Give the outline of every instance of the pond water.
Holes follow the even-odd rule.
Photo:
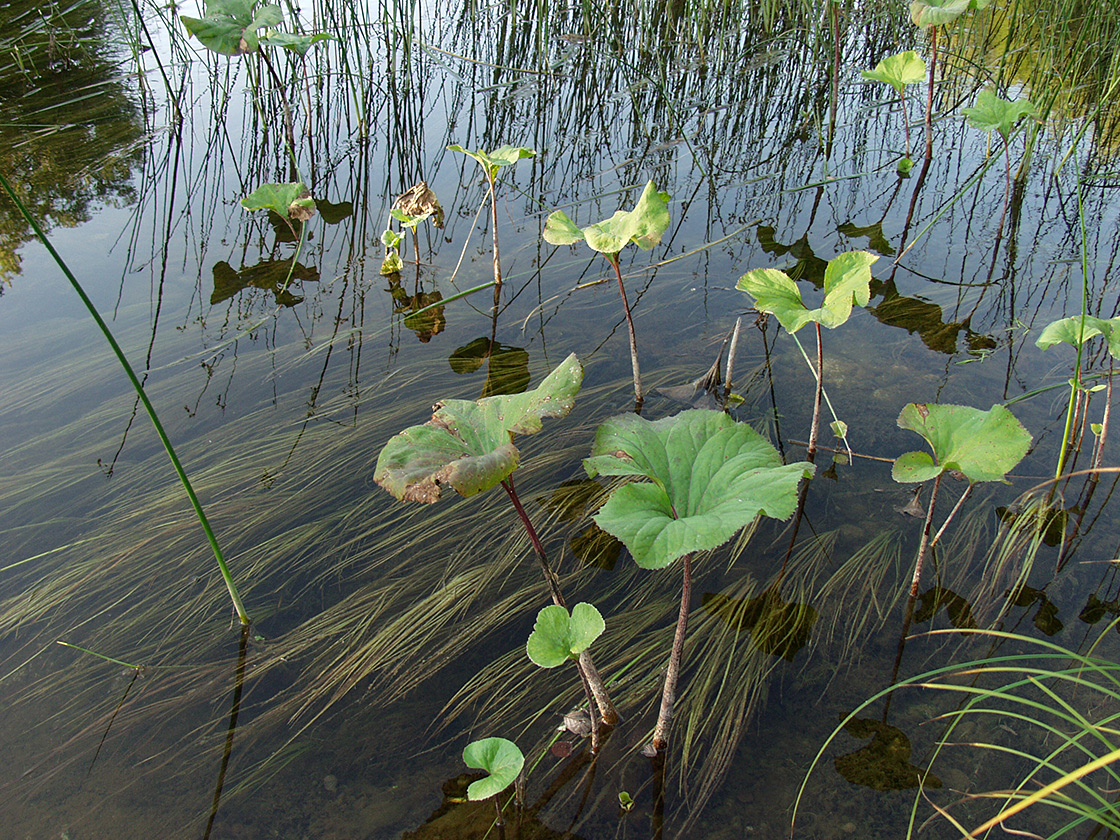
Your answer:
[[[143,381],[210,519],[254,623],[242,638],[212,552],[151,424],[96,325],[11,201],[0,202],[0,347],[0,690],[6,711],[0,738],[6,837],[364,838],[497,836],[492,805],[463,804],[466,742],[495,734],[515,740],[529,758],[523,811],[506,810],[511,837],[844,837],[959,836],[940,808],[973,829],[999,807],[970,795],[1050,782],[1035,766],[1083,725],[1086,760],[1114,749],[1109,694],[1084,683],[1052,694],[1077,712],[1045,732],[1004,700],[946,730],[966,701],[962,692],[914,688],[873,699],[893,682],[958,663],[1063,648],[1116,659],[1118,532],[1111,471],[1051,482],[1065,434],[1073,348],[1036,348],[1043,326],[1066,315],[1117,315],[1114,80],[1112,14],[1055,25],[1027,0],[1008,0],[942,29],[931,160],[923,159],[925,83],[908,88],[913,171],[902,179],[903,107],[891,89],[859,77],[889,53],[931,47],[902,4],[842,4],[835,93],[832,18],[797,4],[382,4],[285,8],[288,25],[337,35],[300,57],[269,46],[272,63],[209,54],[165,6],[131,9],[83,0],[65,8],[6,4],[0,168],[101,312]],[[608,482],[588,480],[582,466],[600,422],[635,409],[627,327],[611,265],[585,247],[550,246],[541,233],[555,208],[584,226],[633,205],[648,180],[669,194],[670,224],[657,246],[621,252],[650,420],[691,407],[690,385],[709,369],[740,316],[730,411],[800,461],[813,413],[814,378],[793,338],[735,285],[750,268],[788,271],[810,307],[821,305],[826,262],[851,249],[875,253],[869,302],[823,338],[825,388],[856,458],[828,434],[790,555],[791,524],[769,521],[694,561],[693,610],[663,780],[640,753],[654,726],[681,591],[680,564],[647,572],[591,523]],[[534,387],[572,351],[586,370],[573,411],[518,439],[516,486],[572,601],[595,602],[608,628],[592,649],[623,716],[593,764],[584,741],[556,730],[584,694],[572,669],[536,669],[523,645],[546,598],[529,542],[503,492],[418,505],[395,500],[373,482],[376,457],[391,435],[429,419],[434,402]],[[911,624],[906,599],[924,518],[889,461],[926,444],[895,422],[906,403],[1007,404],[1034,439],[1007,481],[977,484],[929,559]],[[400,275],[380,274],[393,200],[426,180],[447,216],[404,237]],[[961,110],[992,84],[1006,97],[1032,97],[1047,119],[1023,122],[1008,144],[969,125]],[[448,147],[526,146],[537,154],[499,171],[497,213],[504,283],[494,313],[491,208],[479,166]],[[238,203],[259,184],[304,180],[319,208],[303,230]],[[1094,424],[1107,424],[1107,391],[1097,390],[1075,426],[1085,439],[1066,471],[1091,467]],[[1074,794],[1115,822],[1115,780],[1105,767]],[[1006,825],[1045,836],[1073,818],[1038,806]],[[1104,386],[1111,364],[1100,339],[1085,346],[1086,384]],[[935,527],[945,520],[966,485],[946,480],[936,506]],[[1048,530],[1006,512],[1045,499]],[[950,679],[958,687],[1002,684],[991,674]],[[986,628],[1017,637],[925,631]],[[286,148],[284,102],[292,113],[292,155]],[[1106,437],[1102,464],[1115,463],[1114,435]],[[796,334],[812,355],[811,326]]]

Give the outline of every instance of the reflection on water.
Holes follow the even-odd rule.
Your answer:
[[[827,138],[832,35],[796,3],[749,15],[734,5],[612,8],[600,19],[581,7],[308,7],[303,24],[342,36],[305,59],[277,56],[278,90],[253,60],[202,56],[166,9],[147,8],[144,20],[89,0],[59,12],[9,3],[1,82],[0,162],[106,313],[157,405],[215,524],[255,621],[241,669],[221,579],[149,428],[129,421],[134,401],[95,336],[49,316],[49,266],[10,206],[0,209],[3,343],[0,476],[0,684],[10,716],[0,752],[12,772],[0,784],[13,836],[201,836],[225,768],[212,837],[398,837],[408,830],[486,833],[489,815],[458,802],[459,750],[469,738],[502,733],[539,760],[525,789],[524,836],[647,836],[654,823],[654,776],[638,752],[651,730],[678,594],[676,572],[643,572],[589,520],[605,491],[580,466],[599,421],[629,406],[627,331],[600,258],[541,241],[548,212],[607,219],[652,179],[674,197],[662,247],[621,256],[650,388],[645,417],[678,411],[674,393],[704,370],[748,304],[734,283],[748,268],[778,267],[797,279],[808,304],[819,294],[827,259],[856,247],[880,253],[871,305],[825,339],[825,385],[857,455],[889,459],[911,447],[893,420],[907,401],[980,405],[1032,394],[1012,407],[1037,440],[1011,484],[975,493],[937,552],[914,618],[922,629],[999,626],[1072,645],[1118,611],[1112,480],[1064,482],[1037,540],[1017,495],[1052,473],[1073,361],[1042,358],[1032,341],[1050,318],[1080,310],[1083,286],[1092,312],[1113,314],[1118,210],[1107,182],[1105,114],[1093,111],[1112,75],[1053,103],[1071,121],[1092,113],[1102,128],[1081,144],[1067,130],[1012,140],[1020,161],[1005,222],[1002,164],[948,108],[994,78],[1038,81],[992,46],[1034,36],[997,10],[950,38],[952,49],[993,69],[978,75],[950,59],[934,162],[904,181],[893,170],[902,138],[896,109],[857,74],[890,52],[923,45],[904,14],[846,9],[836,136]],[[813,484],[795,552],[780,573],[789,535],[768,526],[695,563],[704,609],[694,609],[666,785],[665,833],[701,837],[781,836],[805,771],[837,722],[889,682],[920,523],[899,513],[912,499],[881,462],[858,457]],[[578,740],[564,757],[547,749],[563,716],[582,701],[579,683],[533,668],[522,648],[543,595],[526,540],[502,498],[447,500],[429,511],[400,506],[372,486],[372,466],[387,437],[428,417],[437,399],[523,392],[573,350],[588,376],[571,416],[525,443],[517,484],[570,592],[601,607],[608,627],[595,652],[625,716],[594,765]],[[803,795],[798,836],[902,836],[911,801],[883,798],[928,765],[939,702],[913,692],[842,733]],[[814,383],[790,336],[746,316],[737,353],[737,417],[764,428],[791,458],[808,431]],[[241,210],[239,199],[263,182],[292,180],[279,99],[295,113],[295,159],[320,208],[302,247],[286,224]],[[445,151],[451,142],[478,149],[520,143],[540,151],[498,181],[504,291],[458,296],[492,276],[488,195],[474,162]],[[380,276],[384,232],[395,196],[427,180],[446,210],[445,228],[421,226],[402,274]],[[943,807],[957,791],[1003,787],[1022,770],[1006,758],[945,751],[924,794]],[[906,640],[902,674],[993,650],[978,640],[923,636]],[[1080,272],[1079,173],[1089,269]],[[1080,416],[1097,423],[1104,392]]]

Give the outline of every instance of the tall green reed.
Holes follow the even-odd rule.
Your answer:
[[[0,172],[0,184],[68,280],[107,341],[142,403],[185,491],[213,552],[238,618],[243,627],[248,627],[251,622],[213,530],[182,464],[147,394],[119,344],[94,304],[35,218],[29,212],[5,176]]]

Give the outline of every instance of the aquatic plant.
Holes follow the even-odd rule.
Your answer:
[[[933,452],[914,451],[898,456],[892,468],[892,478],[899,483],[917,483],[934,479],[910,589],[911,601],[917,596],[925,554],[935,545],[977,482],[1002,481],[1027,453],[1032,437],[1010,411],[999,404],[986,411],[966,406],[910,403],[904,407],[897,420],[898,426],[921,435],[929,444]],[[934,512],[942,479],[946,473],[962,475],[970,482],[932,541],[930,535]]]
[[[0,185],[18,209],[80,298],[113,352],[137,394],[169,458],[210,546],[242,627],[248,627],[251,622],[213,530],[182,464],[144,388],[112,332],[91,299],[61,256],[54,247],[37,221],[29,212],[4,175],[0,172]]]
[[[267,183],[260,186],[239,202],[248,211],[268,210],[280,217],[288,226],[294,237],[298,234],[292,222],[306,222],[316,213],[316,205],[309,189],[301,182],[292,183]]]
[[[1068,344],[1076,350],[1077,356],[1072,377],[1069,382],[1070,392],[1060,451],[1054,478],[1060,478],[1063,473],[1071,446],[1074,431],[1075,419],[1082,404],[1087,402],[1090,389],[1085,386],[1081,360],[1085,343],[1098,335],[1104,338],[1109,349],[1110,361],[1120,356],[1120,318],[1104,319],[1087,315],[1057,319],[1045,327],[1036,342],[1037,347],[1045,350],[1060,343]],[[1093,461],[1094,468],[1098,466],[1106,437],[1111,399],[1106,399],[1104,418],[1098,428],[1099,434]],[[1107,386],[1111,395],[1111,375]]]
[[[908,112],[906,105],[905,90],[907,85],[920,83],[924,79],[926,68],[925,63],[915,51],[911,50],[889,56],[879,61],[874,69],[861,71],[862,77],[873,81],[877,81],[890,85],[900,97],[905,139],[905,156],[897,162],[897,168],[900,174],[906,175],[912,167]]]
[[[912,20],[915,26],[928,27],[930,33],[931,55],[927,96],[926,131],[926,160],[932,159],[932,124],[933,94],[937,57],[937,43],[938,27],[952,22],[968,11],[986,9],[993,0],[912,0],[910,9]]]
[[[742,275],[736,287],[755,298],[755,306],[759,311],[773,314],[796,341],[796,332],[807,323],[814,323],[817,343],[817,360],[815,368],[802,347],[802,353],[816,380],[813,416],[807,450],[807,459],[812,462],[816,454],[822,396],[827,400],[823,385],[823,352],[821,325],[831,329],[846,323],[854,305],[866,306],[870,299],[871,266],[879,257],[866,251],[851,251],[838,255],[829,261],[824,271],[824,300],[819,308],[811,310],[804,305],[798,285],[784,272],[776,269],[754,269]],[[833,431],[847,444],[847,427],[834,413]]]
[[[961,109],[971,127],[989,133],[993,130],[998,131],[1004,142],[1006,181],[1003,216],[999,226],[1001,230],[1007,212],[1011,191],[1011,177],[1009,147],[1011,132],[1021,119],[1036,114],[1035,106],[1028,99],[1006,100],[998,96],[994,91],[985,89],[979,92],[974,106]]]
[[[466,791],[469,801],[479,801],[493,797],[496,811],[496,824],[499,838],[504,838],[504,820],[501,807],[496,799],[497,795],[514,783],[521,772],[525,763],[524,755],[514,742],[499,737],[492,737],[472,742],[463,749],[463,762],[469,767],[486,771],[488,775],[471,783]]]
[[[493,261],[495,284],[495,302],[502,283],[500,264],[496,194],[496,180],[498,172],[502,167],[514,165],[521,159],[534,157],[537,152],[526,147],[517,147],[505,145],[491,152],[480,150],[471,151],[457,144],[451,144],[447,149],[467,155],[476,161],[482,169],[487,182],[490,197],[493,251]]]
[[[648,181],[633,211],[617,211],[612,217],[581,229],[563,211],[557,210],[550,215],[543,232],[544,239],[553,245],[568,245],[584,241],[594,250],[604,255],[615,271],[629,332],[636,410],[640,410],[644,399],[642,389],[635,330],[620,269],[619,254],[628,244],[634,244],[643,250],[649,250],[659,243],[670,222],[668,208],[669,194],[656,190],[653,181]]]
[[[472,496],[500,484],[508,495],[532,543],[553,603],[567,610],[558,582],[539,538],[513,486],[511,475],[520,463],[520,453],[513,442],[514,434],[531,434],[540,431],[542,419],[568,415],[583,379],[583,366],[573,352],[533,390],[518,394],[484,397],[477,401],[449,400],[437,403],[432,418],[426,424],[409,427],[389,440],[379,454],[373,480],[398,499],[428,503],[437,502],[446,484],[463,496]],[[604,721],[611,726],[619,719],[587,650],[580,653],[578,664],[591,689]]]
[[[640,568],[661,569],[682,558],[683,572],[682,596],[657,722],[649,748],[656,755],[667,747],[691,599],[691,562],[693,553],[718,548],[761,515],[785,520],[795,511],[798,483],[815,469],[807,461],[783,465],[777,451],[749,426],[715,410],[690,410],[653,422],[631,413],[607,420],[597,430],[590,457],[583,461],[589,478],[597,475],[642,477],[650,480],[630,483],[615,489],[594,519],[597,525],[623,542]]]
[[[541,609],[526,644],[526,653],[533,662],[543,668],[555,668],[570,660],[577,666],[586,695],[589,709],[594,705],[593,695],[582,670],[578,669],[580,655],[605,631],[605,623],[601,614],[593,605],[582,602],[575,605],[570,614],[565,607],[554,604]],[[596,716],[592,715],[591,731],[592,739],[592,752],[597,752],[599,745],[599,725]]]

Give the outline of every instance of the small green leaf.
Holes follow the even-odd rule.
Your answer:
[[[911,15],[913,23],[917,26],[937,26],[952,22],[966,12],[984,9],[990,4],[992,0],[914,0],[911,4]]]
[[[401,273],[403,266],[403,262],[399,252],[394,249],[388,250],[380,268],[379,273],[384,276]]]
[[[830,423],[830,427],[835,437],[842,439],[846,437],[848,430],[848,426],[846,422],[839,420],[837,420]]]
[[[570,659],[575,660],[605,630],[605,623],[600,613],[593,605],[581,602],[575,605],[570,616],[564,607],[553,605],[543,608],[539,613],[533,630],[526,644],[526,652],[533,662],[543,668],[557,667]]]
[[[1022,117],[1034,115],[1035,109],[1030,100],[1022,99],[1011,101],[1003,99],[990,90],[983,90],[978,94],[975,106],[961,109],[972,127],[982,131],[997,130],[1006,142],[1013,128]]]
[[[761,514],[781,519],[789,518],[796,506],[797,487],[802,477],[812,475],[814,467],[805,462],[783,465],[775,449],[754,430],[719,411],[691,410],[653,422],[632,413],[608,420],[598,428],[590,457],[583,461],[588,475],[623,475],[648,477],[651,483],[635,482],[617,488],[593,520],[604,530],[621,540],[642,568],[662,568],[686,553],[718,547]]]
[[[388,249],[399,249],[403,239],[402,235],[398,232],[388,227],[382,234],[381,239],[383,245]]]
[[[879,257],[865,251],[852,251],[841,254],[829,261],[825,271],[824,287],[825,295],[821,308],[808,310],[802,301],[799,288],[787,274],[775,269],[755,269],[742,276],[736,287],[753,296],[760,311],[773,313],[785,329],[793,334],[808,322],[816,322],[827,328],[834,328],[846,322],[850,315],[853,305],[866,306],[870,298],[871,266]]]
[[[279,46],[303,57],[312,46],[326,40],[338,40],[334,36],[326,33],[300,34],[273,31],[261,36],[260,40],[271,46]]]
[[[593,250],[609,256],[615,255],[630,243],[644,250],[650,250],[659,242],[670,223],[668,207],[669,195],[656,189],[653,182],[648,181],[634,209],[630,211],[619,210],[610,218],[581,229],[562,211],[557,211],[550,215],[543,233],[545,240],[554,245],[568,245],[584,239]]]
[[[924,80],[926,72],[926,65],[916,52],[911,50],[887,57],[881,60],[873,70],[862,70],[861,74],[863,78],[888,84],[894,88],[898,94],[902,94],[906,85],[919,83]]]
[[[582,381],[583,368],[575,354],[571,354],[533,390],[521,394],[490,396],[477,401],[449,400],[438,404],[430,422],[407,429],[390,439],[379,454],[373,480],[398,499],[431,503],[438,499],[443,485],[451,485],[460,495],[469,496],[491,488],[509,476],[518,465],[520,454],[512,442],[514,434],[531,434],[540,430],[543,417],[563,417],[570,411]]]
[[[584,240],[584,233],[563,211],[557,210],[548,217],[543,233],[543,238],[552,245],[570,245]]]
[[[524,766],[524,756],[516,744],[504,738],[492,737],[473,742],[464,747],[463,760],[468,767],[486,771],[491,775],[470,784],[467,793],[469,801],[478,801],[487,799],[501,792],[514,782]]]
[[[896,170],[900,176],[908,177],[913,168],[914,164],[913,160],[908,157],[901,157],[896,165]]]
[[[1004,480],[1004,476],[1022,460],[1031,444],[1031,436],[1008,409],[997,404],[987,411],[965,406],[911,403],[904,407],[897,421],[899,427],[913,431],[925,438],[933,450],[933,458],[922,452],[907,453],[896,460],[892,475],[897,482],[922,482],[947,470],[958,470],[971,482]]]
[[[462,153],[472,158],[482,166],[489,179],[493,179],[500,167],[512,165],[522,159],[533,157],[537,154],[534,150],[524,147],[515,147],[507,144],[489,153],[482,150],[472,151],[457,144],[447,146],[448,150]]]
[[[260,186],[240,202],[243,207],[250,211],[269,209],[281,216],[292,220],[307,221],[315,212],[315,203],[308,188],[300,182],[294,183],[268,183]]]

